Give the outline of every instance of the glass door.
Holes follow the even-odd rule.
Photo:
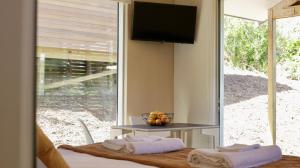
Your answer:
[[[224,130],[223,134],[224,141],[224,145],[230,145],[236,143],[251,144],[258,143],[263,145],[272,144],[272,139],[268,123],[268,87],[267,64],[268,40],[267,42],[268,30],[267,22],[259,22],[259,21],[242,18],[225,15],[224,18],[224,58],[223,62],[224,72],[224,109],[223,116]]]
[[[282,148],[283,154],[300,156],[300,148],[299,144],[300,140],[300,17],[290,17],[292,18],[278,19],[276,21],[276,79],[277,83],[276,100],[276,132],[277,136],[276,140],[277,144]]]

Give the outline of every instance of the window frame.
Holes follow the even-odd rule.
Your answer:
[[[124,112],[124,73],[125,69],[124,60],[124,53],[125,45],[124,41],[125,37],[125,4],[122,2],[118,2],[118,34],[117,45],[118,43],[117,50],[117,62],[118,60],[117,67],[117,73],[118,79],[117,86],[118,84],[117,97],[117,117],[116,122],[117,120],[117,125],[121,125],[124,124],[125,117]]]

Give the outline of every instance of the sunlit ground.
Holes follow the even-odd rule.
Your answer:
[[[227,102],[224,111],[224,142],[226,146],[235,143],[242,143],[249,144],[258,143],[264,145],[268,145],[272,144],[272,139],[268,123],[267,98],[267,78],[261,73],[256,72],[244,71],[228,67],[225,67],[225,103]],[[277,143],[281,148],[284,154],[300,156],[300,148],[299,144],[300,140],[300,102],[299,104],[300,96],[300,81],[294,81],[283,78],[277,78],[278,83],[277,104]]]
[[[92,115],[88,112],[75,112],[64,110],[66,111],[56,111],[49,109],[40,110],[37,114],[37,120],[40,127],[44,130],[47,135],[56,146],[63,144],[78,145],[83,145],[87,143],[82,128],[79,123],[78,118],[84,121],[87,126],[88,127],[95,142],[101,142],[110,137],[110,127],[117,123],[114,121],[101,121]]]

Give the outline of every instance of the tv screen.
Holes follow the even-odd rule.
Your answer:
[[[194,43],[195,29],[196,19],[197,7],[193,6],[188,6],[168,4],[164,4],[143,2],[135,2],[134,5],[133,28],[132,33],[132,39],[135,40],[156,41],[160,41],[182,43]]]

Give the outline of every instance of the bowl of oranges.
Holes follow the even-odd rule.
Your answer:
[[[171,123],[174,116],[174,113],[166,113],[158,111],[152,111],[154,112],[147,113],[143,113],[142,116],[143,120],[149,125],[154,126],[163,126]]]

